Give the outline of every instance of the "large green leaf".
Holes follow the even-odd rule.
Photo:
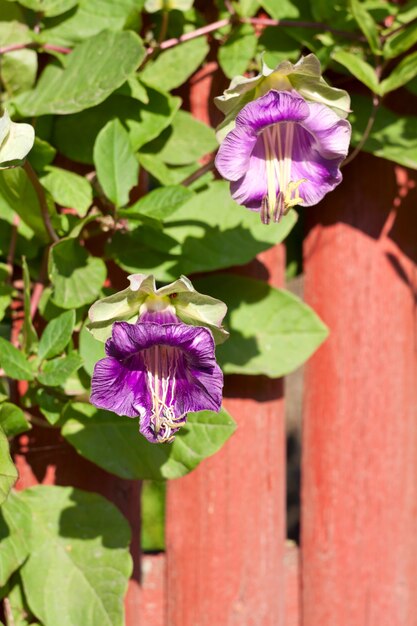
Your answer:
[[[48,359],[61,354],[70,341],[75,323],[75,312],[71,310],[63,312],[63,313],[49,322],[42,335],[39,345],[38,355],[40,359]]]
[[[350,0],[350,6],[353,16],[367,40],[371,49],[374,54],[381,54],[381,45],[376,23],[370,13],[366,9],[362,0]]]
[[[50,17],[54,16],[59,15],[71,9],[78,4],[78,0],[19,0],[19,3],[35,12],[40,13],[46,16]]]
[[[128,550],[130,535],[129,525],[115,506],[97,494],[84,492],[70,487],[54,487],[38,486],[24,491],[21,496],[29,507],[33,521],[32,528],[31,554],[21,570],[25,593],[31,609],[45,626],[123,626],[123,599],[131,569],[131,560]]]
[[[66,309],[77,308],[85,304],[89,304],[98,296],[106,276],[106,267],[104,261],[100,258],[91,256],[74,238],[66,238],[51,247],[49,261],[49,276],[54,288],[52,301],[59,306]]]
[[[361,82],[367,86],[373,93],[378,93],[379,88],[377,75],[373,67],[366,62],[358,55],[344,50],[339,50],[332,55],[333,59],[348,69],[352,75],[356,77]]]
[[[203,123],[197,120],[190,114],[184,111],[178,111],[173,120],[171,126],[164,131],[160,136],[152,142],[143,146],[141,150],[141,156],[145,153],[155,153],[164,162],[171,165],[185,165],[193,162],[199,159],[206,154],[215,150],[218,146],[214,130]]]
[[[99,360],[105,357],[105,350],[104,352],[105,345],[103,342],[98,340],[83,326],[80,332],[79,339],[79,351],[80,355],[83,360],[83,367],[91,377],[92,376],[95,364]]]
[[[385,57],[389,59],[394,58],[405,52],[417,43],[417,22],[415,22],[410,24],[386,40],[383,51]]]
[[[141,80],[150,86],[163,91],[169,91],[182,85],[189,77],[201,64],[207,55],[209,48],[205,38],[201,37],[184,43],[166,51],[161,53],[155,61],[149,61],[140,75]]]
[[[31,427],[27,421],[21,408],[10,402],[4,402],[0,404],[0,425],[7,437],[13,437],[30,429]]]
[[[291,230],[297,219],[295,212],[291,212],[278,224],[266,226],[261,223],[259,215],[236,204],[230,196],[228,183],[221,181],[217,181],[208,186],[206,190],[195,195],[166,220],[163,233],[143,226],[135,230],[130,238],[123,236],[115,236],[110,247],[111,254],[125,270],[147,273],[153,272],[158,280],[168,280],[182,274],[218,269],[247,263],[260,252],[283,240]]]
[[[23,290],[24,302],[24,319],[22,333],[22,349],[27,353],[33,351],[38,342],[38,337],[32,321],[31,308],[31,282],[28,265],[25,256],[22,259],[22,265],[24,286]]]
[[[9,578],[22,564],[29,554],[31,525],[30,511],[24,501],[19,494],[14,493],[10,493],[8,499],[2,506],[0,510],[0,586],[4,586],[7,582]]]
[[[87,179],[71,171],[56,167],[50,166],[46,168],[46,173],[41,180],[43,186],[49,191],[55,202],[62,206],[75,209],[80,216],[84,216],[92,203],[93,197],[92,187]]]
[[[127,204],[129,200],[129,191],[137,184],[139,168],[139,164],[133,153],[128,133],[119,120],[115,119],[107,123],[105,127],[99,133],[95,142],[93,156],[99,182],[106,196],[118,208]]]
[[[43,42],[70,45],[94,36],[106,29],[113,31],[120,31],[129,26],[139,33],[139,13],[143,5],[144,0],[97,0],[79,0],[77,9],[63,19],[44,19],[44,27],[39,35]]]
[[[417,52],[413,52],[402,60],[394,69],[387,78],[383,80],[380,86],[382,96],[383,95],[400,87],[401,87],[417,76]]]
[[[145,52],[139,37],[131,31],[117,32],[105,31],[79,45],[74,50],[69,56],[68,61],[63,69],[51,65],[46,68],[34,90],[21,95],[15,99],[14,104],[22,115],[42,115],[50,113],[64,114],[75,113],[96,105],[103,101],[116,89],[123,84],[129,75],[133,73],[144,56]]]
[[[136,220],[155,225],[159,224],[167,219],[187,201],[195,194],[188,188],[180,185],[173,185],[155,189],[149,192],[130,207],[119,211],[120,215],[128,218],[133,221]]]
[[[236,28],[234,28],[224,44],[219,49],[218,57],[221,68],[227,77],[232,78],[235,76],[244,74],[247,69],[250,62],[255,55],[257,40],[253,26],[249,24],[241,24]]]
[[[31,366],[23,352],[19,350],[8,341],[2,337],[0,337],[0,365],[5,371],[6,375],[14,379],[23,380],[33,380],[33,371]]]
[[[289,0],[259,0],[260,5],[268,12],[271,17],[275,19],[294,18],[300,18],[300,9],[297,2]],[[305,20],[307,18],[304,16]]]
[[[7,93],[11,96],[31,88],[35,82],[37,70],[37,55],[35,51],[23,48],[3,55],[1,61],[1,78]],[[16,21],[9,21],[7,22],[0,22],[0,40],[3,46],[14,44],[26,44],[31,42],[32,38],[30,29],[26,25]]]
[[[41,212],[37,195],[26,173],[22,168],[18,167],[0,171],[0,210],[10,210],[15,211],[28,226],[34,231],[41,241],[46,242],[49,238],[43,221],[41,216]],[[52,206],[49,213],[53,212]]]
[[[6,499],[11,489],[18,477],[18,472],[10,456],[8,439],[0,425],[0,506]]]
[[[42,373],[37,376],[40,383],[46,386],[51,386],[51,387],[64,385],[68,378],[82,366],[82,359],[77,352],[72,352],[67,356],[59,357],[47,362],[42,369]]]
[[[293,371],[308,359],[327,337],[328,330],[311,308],[289,292],[273,288],[258,280],[232,275],[225,274],[196,281],[199,290],[224,300],[229,308],[225,326],[230,330],[230,339],[217,348],[217,357],[225,373],[239,373],[253,375],[263,374],[273,378],[285,375]]]
[[[181,428],[172,444],[150,444],[139,432],[138,421],[125,417],[121,417],[106,411],[98,410],[90,404],[75,403],[68,406],[64,415],[66,419],[62,432],[64,436],[79,453],[106,470],[123,478],[134,479],[148,478],[158,480],[175,478],[185,475],[193,469],[204,459],[214,454],[234,432],[236,426],[229,414],[223,408],[219,414],[209,411],[189,414],[187,424]]]
[[[369,136],[362,149],[379,157],[388,159],[405,166],[417,169],[417,117],[409,116],[398,116],[384,107],[379,107],[374,124]],[[353,125],[352,144],[355,145],[360,141],[372,110],[372,102],[368,99],[358,96],[352,96],[352,107],[353,111],[352,118]]]
[[[170,123],[181,103],[180,98],[161,93],[150,88],[147,90],[149,102],[145,104],[135,99],[119,95],[113,95],[100,105],[74,115],[58,118],[55,123],[54,134],[54,140],[57,146],[62,153],[73,160],[89,164],[93,164],[93,147],[97,136],[101,128],[111,120],[117,117],[128,129],[133,150],[138,150],[141,146],[157,137]],[[73,142],[76,135],[77,141]]]

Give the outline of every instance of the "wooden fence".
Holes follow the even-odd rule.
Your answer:
[[[140,485],[113,477],[81,458],[51,430],[39,429],[21,437],[17,462],[20,473],[19,488],[39,482],[73,485],[103,493],[117,504],[132,524],[135,570],[126,601],[128,626],[415,626],[417,620],[417,345],[416,341],[417,247],[416,174],[364,153],[344,169],[345,182],[317,206],[304,210],[306,229],[304,245],[305,298],[330,328],[330,337],[309,362],[306,369],[303,418],[301,536],[301,550],[285,541],[285,434],[283,381],[257,377],[227,376],[224,403],[237,422],[239,428],[222,450],[185,477],[168,483],[165,554],[140,555]],[[193,114],[207,122],[211,116],[206,104],[213,90],[214,67],[210,64],[192,80],[188,101]],[[268,274],[271,285],[282,286],[284,273],[284,249],[271,249],[242,271],[263,278]]]

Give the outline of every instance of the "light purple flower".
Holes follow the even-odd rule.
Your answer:
[[[294,92],[272,90],[243,107],[237,117],[235,127],[225,138],[221,144],[216,159],[216,166],[220,174],[231,183],[232,196],[238,203],[261,213],[263,223],[269,223],[271,215],[276,222],[292,207],[301,203],[306,206],[314,205],[341,182],[342,176],[339,168],[348,151],[351,129],[349,122],[339,117],[328,107],[318,103],[308,102]]]
[[[111,337],[106,342],[106,357],[96,364],[93,375],[91,401],[95,406],[126,416],[140,418],[140,432],[152,443],[171,442],[178,430],[186,421],[187,412],[205,410],[219,411],[222,399],[223,375],[215,360],[215,346],[211,331],[203,327],[186,325],[171,313],[145,312],[136,324],[121,322],[114,323]]]

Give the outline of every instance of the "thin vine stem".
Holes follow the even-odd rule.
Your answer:
[[[374,124],[379,107],[381,103],[381,97],[375,94],[374,93],[373,100],[373,107],[371,113],[364,131],[362,136],[359,142],[355,148],[351,153],[345,160],[341,166],[344,167],[355,159],[362,149],[366,142],[369,136]]]
[[[259,18],[255,17],[249,18],[237,18],[234,14],[231,17],[225,18],[199,28],[184,34],[177,38],[173,38],[166,40],[155,46],[147,48],[147,56],[151,55],[158,50],[165,50],[194,39],[205,35],[230,25],[237,23],[247,23],[258,26],[265,27],[269,26],[284,27],[294,27],[307,28],[315,30],[322,30],[351,39],[361,41],[365,40],[364,36],[360,34],[333,28],[324,23],[304,21],[288,20],[280,20],[269,18]],[[22,49],[29,48],[33,48],[46,51],[57,52],[64,54],[70,53],[72,49],[51,44],[39,44],[35,42],[29,42],[31,43],[11,44],[7,46],[0,47],[0,55]]]
[[[38,178],[36,173],[29,162],[30,161],[25,161],[24,168],[33,187],[38,199],[40,207],[42,219],[46,230],[52,242],[56,243],[60,240],[52,225],[50,218],[45,192]]]

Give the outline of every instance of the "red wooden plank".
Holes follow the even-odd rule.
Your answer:
[[[285,626],[300,626],[300,590],[299,551],[298,547],[294,542],[288,541],[285,546],[284,564],[285,572]]]
[[[362,155],[346,169],[344,183],[319,206],[305,211],[311,223],[305,246],[305,297],[329,326],[332,334],[307,367],[303,443],[302,536],[303,626],[415,626],[417,617],[417,435],[416,263],[417,219],[415,191],[410,193],[417,175],[371,156]]]
[[[238,423],[238,430],[219,452],[186,477],[169,482],[167,501],[167,597],[169,626],[282,626],[284,614],[283,598],[284,592],[283,558],[285,526],[284,499],[285,467],[283,405],[283,381],[258,377],[226,376],[225,405]],[[283,267],[283,255],[281,249],[277,248],[264,254],[263,259],[275,282],[282,281]],[[269,274],[258,261],[253,265],[256,274]]]

